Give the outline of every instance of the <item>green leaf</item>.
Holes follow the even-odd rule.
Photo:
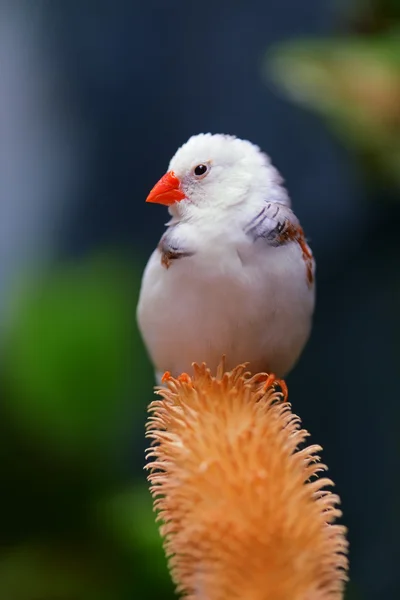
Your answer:
[[[144,484],[140,485],[136,484],[121,490],[104,498],[96,505],[94,514],[97,528],[111,536],[112,543],[116,543],[122,547],[132,556],[132,560],[138,567],[138,571],[142,573],[142,579],[145,584],[149,597],[160,597],[161,593],[163,598],[173,597],[173,586],[167,566],[167,561],[163,550],[161,537],[155,519],[155,514],[152,507],[152,500],[148,487]]]
[[[95,259],[79,264],[65,265],[33,285],[28,286],[15,305],[7,343],[4,349],[3,375],[9,398],[7,410],[12,413],[20,426],[51,443],[57,452],[80,455],[85,452],[89,458],[118,445],[118,440],[132,421],[132,411],[143,410],[146,400],[142,393],[145,386],[151,389],[149,370],[135,325],[135,307],[139,280],[132,268],[110,259]],[[148,378],[142,376],[143,369]]]
[[[279,45],[271,50],[267,58],[266,73],[291,99],[303,106],[320,114],[341,139],[353,149],[382,175],[395,185],[400,187],[400,31],[393,31],[384,35],[363,37],[295,41]]]

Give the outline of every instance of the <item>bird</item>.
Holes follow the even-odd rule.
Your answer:
[[[284,378],[296,364],[310,335],[315,303],[315,261],[299,221],[292,209],[290,199],[281,176],[268,157],[257,145],[233,135],[201,133],[193,136],[176,151],[165,173],[148,194],[145,202],[166,205],[171,218],[157,246],[151,255],[143,273],[137,307],[137,322],[144,343],[155,370],[155,381],[161,386],[163,374],[167,373],[174,377],[190,372],[193,363],[206,363],[211,371],[217,369],[223,355],[227,371],[245,362],[252,373],[266,372]]]

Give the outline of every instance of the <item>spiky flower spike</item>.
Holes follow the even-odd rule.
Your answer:
[[[342,597],[347,568],[345,528],[333,522],[341,514],[337,507],[338,497],[323,488],[333,483],[327,478],[316,479],[316,474],[326,468],[318,462],[319,446],[300,447],[308,435],[286,401],[286,386],[272,376],[250,376],[243,365],[224,375],[222,365],[214,379],[205,366],[194,366],[194,376],[183,375],[177,379],[165,375],[166,388],[157,390],[161,398],[151,403],[147,436],[153,440],[148,456],[153,460],[147,467],[155,506],[163,523],[161,529],[172,575],[179,591],[191,599],[218,600],[336,600]]]

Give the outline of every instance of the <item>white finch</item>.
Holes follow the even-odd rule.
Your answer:
[[[201,134],[191,137],[174,155],[166,173],[151,191],[146,201],[167,205],[172,217],[144,272],[137,312],[139,328],[155,368],[158,383],[165,370],[176,376],[189,371],[193,362],[202,363],[215,370],[225,354],[227,370],[247,361],[252,372],[267,372],[282,377],[294,366],[310,334],[315,297],[314,275],[315,263],[280,177],[266,155],[250,142],[226,135]]]

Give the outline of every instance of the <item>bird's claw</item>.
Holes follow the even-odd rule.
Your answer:
[[[284,380],[276,378],[275,374],[271,373],[267,375],[260,375],[260,383],[262,383],[262,392],[265,393],[267,392],[269,388],[273,387],[275,390],[280,388],[280,392],[282,396],[283,401],[287,401],[288,397],[288,389],[286,384]]]

